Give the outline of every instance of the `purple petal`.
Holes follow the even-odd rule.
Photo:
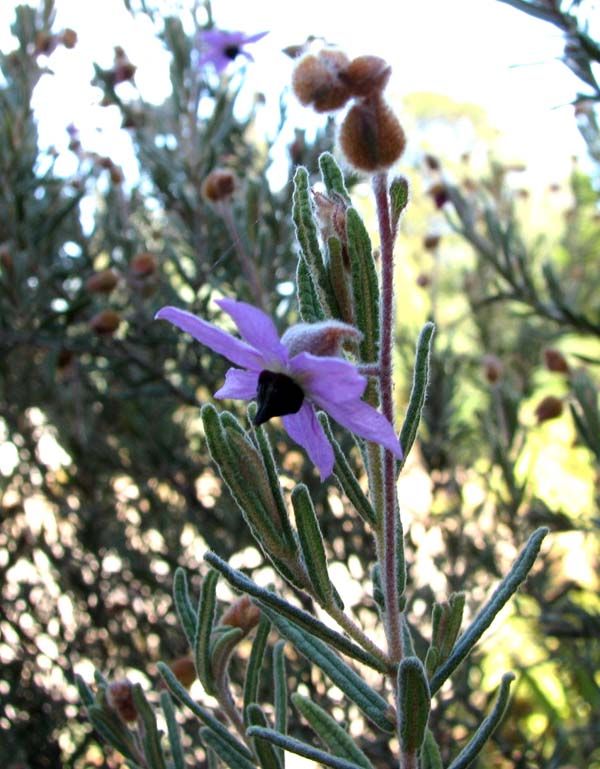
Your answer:
[[[319,404],[326,411],[339,423],[357,435],[367,440],[381,445],[392,452],[397,458],[401,459],[403,455],[399,441],[392,426],[385,416],[370,405],[360,400],[340,403],[333,399],[327,402],[323,402]]]
[[[265,362],[261,354],[250,345],[186,311],[173,307],[165,307],[156,312],[155,319],[165,319],[182,330],[190,334],[196,339],[214,351],[222,355],[235,364],[254,371],[259,372],[265,368]]]
[[[313,406],[305,400],[300,410],[295,414],[284,416],[282,420],[285,428],[291,438],[303,447],[311,460],[319,470],[322,480],[326,478],[332,473],[334,462],[334,455],[333,450],[316,416]]]
[[[267,35],[269,31],[262,31],[264,32],[256,33],[253,35],[243,37],[243,45],[254,43],[258,41]]]
[[[249,371],[233,368],[231,368],[227,371],[224,385],[213,395],[218,399],[236,399],[251,400],[256,397],[258,382],[258,372],[254,371]]]
[[[302,352],[290,359],[289,368],[290,375],[297,381],[304,391],[306,396],[310,398],[325,410],[329,410],[327,405],[333,400],[337,403],[341,403],[351,400],[357,400],[361,398],[367,385],[367,379],[359,373],[355,366],[350,362],[340,358],[325,356],[316,356],[310,353]]]
[[[234,321],[242,337],[253,347],[261,352],[266,363],[270,362],[287,363],[287,350],[280,342],[278,333],[271,318],[261,310],[249,304],[229,299],[221,299],[216,302]]]

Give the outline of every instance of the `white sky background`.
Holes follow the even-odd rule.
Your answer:
[[[214,19],[218,27],[252,33],[269,29],[269,35],[250,49],[256,59],[247,72],[253,89],[263,91],[268,98],[258,129],[267,130],[275,124],[280,93],[289,83],[292,64],[281,48],[303,42],[308,35],[320,35],[353,55],[370,53],[382,56],[393,65],[393,77],[387,91],[396,99],[417,90],[444,93],[456,100],[481,104],[503,136],[502,148],[512,160],[526,162],[533,176],[545,183],[566,176],[573,154],[586,154],[569,105],[581,85],[559,60],[563,47],[562,35],[555,27],[529,17],[495,0],[366,0],[352,4],[346,0],[305,0],[300,4],[277,0],[213,0]],[[68,144],[65,128],[71,122],[79,127],[84,148],[106,154],[135,176],[135,168],[127,134],[119,129],[117,109],[98,107],[99,91],[90,87],[93,60],[106,68],[112,66],[114,45],[122,45],[137,68],[136,83],[144,99],[159,103],[169,92],[168,57],[154,37],[150,22],[142,16],[133,21],[121,0],[56,0],[57,15],[55,29],[74,27],[79,37],[75,50],[58,49],[48,61],[56,76],[43,78],[37,89],[35,103],[42,146],[53,144],[62,150]],[[0,0],[0,48],[5,52],[12,48],[9,30],[17,0]],[[303,127],[312,123],[312,113],[295,104],[290,112],[291,126]],[[74,159],[65,154],[61,169],[67,174]],[[547,162],[551,147],[553,163]]]

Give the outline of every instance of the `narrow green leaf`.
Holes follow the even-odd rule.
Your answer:
[[[263,739],[256,739],[254,742],[261,769],[281,769],[281,763],[277,752],[270,742]],[[247,718],[250,727],[259,727],[264,729],[268,729],[268,723],[265,715],[259,705],[254,703],[248,706]]]
[[[322,535],[315,511],[308,488],[303,484],[298,484],[293,490],[291,496],[300,543],[305,565],[314,591],[321,604],[327,605],[331,603],[333,593],[327,567],[327,562]]]
[[[131,761],[137,766],[139,765],[142,757],[138,755],[137,749],[133,740],[133,735],[114,713],[110,712],[98,705],[93,705],[88,708],[88,717],[93,727],[106,742],[120,752],[127,760]]]
[[[237,627],[230,627],[217,634],[213,633],[213,637],[211,645],[211,656],[214,679],[219,680],[222,674],[228,666],[231,655],[237,645],[244,635],[244,629]]]
[[[132,692],[133,699],[139,718],[143,724],[142,735],[142,742],[144,750],[144,755],[147,761],[149,769],[166,769],[165,759],[162,750],[154,711],[148,702],[140,684],[137,683],[133,685]]]
[[[88,707],[94,704],[95,700],[93,693],[91,689],[79,674],[75,674],[75,683],[77,687],[79,694],[81,700],[84,706]]]
[[[328,264],[330,280],[340,311],[340,318],[347,323],[353,324],[354,320],[354,312],[349,267],[346,263],[348,259],[341,242],[337,237],[330,237],[327,242],[328,250]]]
[[[241,572],[231,568],[228,564],[212,552],[207,552],[204,557],[212,566],[221,572],[228,582],[241,591],[255,597],[262,607],[268,607],[287,617],[294,623],[308,632],[317,636],[347,655],[381,672],[389,672],[386,664],[344,636],[328,627],[307,612],[289,603],[276,594],[260,587]]]
[[[401,617],[401,627],[402,641],[403,655],[406,657],[414,657],[416,656],[412,634],[406,615],[402,612]]]
[[[440,603],[435,603],[432,612],[432,641],[426,657],[426,668],[430,678],[437,668],[447,659],[451,652],[460,631],[465,601],[465,593],[452,593],[448,602]]]
[[[302,696],[295,692],[291,697],[293,703],[331,753],[336,756],[353,762],[364,769],[373,769],[371,763],[362,751],[358,748],[354,739],[322,708],[308,698]]]
[[[205,745],[211,748],[230,769],[256,769],[256,764],[252,757],[241,756],[222,735],[211,730],[205,727],[200,730],[200,736]]]
[[[157,667],[160,674],[172,695],[190,710],[214,733],[224,741],[229,743],[231,749],[235,751],[241,759],[252,760],[252,755],[248,749],[234,737],[230,733],[224,725],[219,721],[207,710],[194,701],[187,691],[172,672],[167,665],[161,662],[157,662]]]
[[[404,658],[400,663],[398,669],[398,680],[397,701],[399,734],[402,748],[404,752],[415,754],[419,752],[424,739],[431,705],[431,698],[426,673],[422,663],[418,658],[413,656]]]
[[[292,200],[292,216],[296,231],[296,235],[301,251],[317,290],[320,304],[325,310],[326,315],[335,317],[339,315],[331,286],[319,244],[317,227],[314,218],[308,170],[299,165],[294,176],[294,190]]]
[[[287,680],[284,648],[285,650],[285,641],[280,640],[275,645],[273,649],[273,673],[274,695],[275,726],[276,730],[283,734],[287,733],[288,716],[287,689]]]
[[[318,162],[322,178],[328,194],[335,193],[339,195],[348,203],[350,203],[350,197],[346,187],[343,174],[333,155],[329,152],[325,152],[320,155]]]
[[[190,599],[186,571],[179,566],[174,573],[173,588],[173,594],[176,611],[181,625],[187,640],[191,648],[193,648],[196,631],[196,612]]]
[[[260,676],[267,641],[271,626],[270,620],[261,612],[261,616],[252,648],[246,671],[244,687],[243,707],[244,717],[246,712],[248,705],[257,702]]]
[[[323,411],[318,414],[319,420],[324,429],[328,439],[333,447],[335,458],[334,472],[341,488],[359,515],[368,523],[372,526],[376,525],[376,514],[370,502],[365,494],[362,490],[347,460],[345,455],[334,436],[327,416]]]
[[[411,391],[406,416],[400,434],[400,442],[403,452],[403,458],[399,463],[400,470],[403,467],[413,445],[416,437],[427,390],[429,375],[429,359],[432,339],[435,329],[435,325],[428,321],[420,332],[416,347],[416,357]]]
[[[179,726],[176,719],[175,710],[171,696],[168,691],[162,691],[160,697],[161,706],[166,720],[171,755],[172,769],[185,769],[185,761]]]
[[[392,181],[389,188],[390,202],[390,214],[393,231],[397,230],[400,217],[408,203],[409,195],[409,188],[407,179],[403,177],[395,177]]]
[[[308,267],[304,259],[299,257],[296,278],[297,301],[298,301],[300,315],[303,321],[309,323],[318,322],[325,319],[326,315],[321,303],[311,275]]]
[[[427,727],[421,753],[421,769],[443,769],[443,765],[441,755],[438,746],[432,731]]]
[[[207,693],[211,695],[215,695],[214,681],[212,676],[210,643],[215,615],[216,603],[216,589],[219,576],[217,571],[209,570],[202,583],[201,593],[198,608],[198,614],[196,626],[196,635],[194,641],[194,654],[196,670],[199,679]]]
[[[466,631],[459,639],[446,661],[438,668],[430,682],[430,688],[433,695],[438,690],[444,682],[456,669],[466,657],[499,612],[526,578],[536,559],[543,540],[548,532],[548,528],[543,527],[538,529],[532,534],[507,575],[501,582],[489,600]]]
[[[511,684],[514,679],[514,674],[508,672],[502,678],[496,702],[492,711],[482,722],[473,736],[467,744],[451,763],[448,769],[466,769],[474,761],[481,751],[487,741],[492,735],[499,725],[506,711],[508,705],[510,688]]]
[[[303,756],[333,769],[361,769],[360,765],[354,763],[341,758],[335,757],[327,753],[286,735],[282,735],[274,730],[253,726],[247,732],[248,736],[257,739],[262,739],[281,747],[287,751]]]
[[[378,361],[379,343],[379,285],[369,235],[358,213],[353,207],[348,207],[346,214],[346,225],[348,248],[351,266],[352,284],[356,325],[363,334],[363,338],[360,344],[360,354],[363,361]]]
[[[296,625],[270,609],[265,608],[264,610],[280,633],[294,644],[300,653],[320,668],[362,711],[374,724],[384,731],[389,733],[394,731],[393,710],[385,700],[376,692],[325,644]]]

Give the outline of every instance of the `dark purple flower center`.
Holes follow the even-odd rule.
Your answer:
[[[261,425],[273,417],[297,413],[301,408],[304,398],[304,392],[293,379],[284,374],[264,370],[258,375],[257,402],[258,409],[254,421],[255,426]]]
[[[240,51],[240,47],[237,45],[227,45],[223,50],[224,55],[231,60],[233,60],[239,55]]]

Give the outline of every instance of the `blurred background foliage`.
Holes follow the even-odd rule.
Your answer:
[[[118,49],[112,70],[95,69],[102,104],[119,110],[139,163],[140,178],[132,185],[112,159],[86,151],[74,126],[66,126],[77,163],[76,174],[68,179],[55,173],[55,154],[39,150],[31,97],[55,47],[77,44],[70,30],[54,29],[52,1],[17,8],[13,30],[19,46],[0,55],[0,476],[2,499],[0,534],[0,761],[7,767],[120,766],[117,755],[103,755],[77,701],[73,671],[90,680],[93,665],[109,678],[130,677],[153,689],[158,659],[172,662],[188,654],[170,599],[173,570],[180,564],[199,575],[206,546],[254,575],[268,570],[209,461],[197,410],[221,384],[226,365],[186,337],[151,319],[159,306],[176,303],[211,320],[220,294],[264,304],[282,328],[297,319],[292,290],[296,259],[289,185],[274,191],[265,180],[273,148],[235,108],[241,79],[217,78],[196,66],[194,43],[178,17],[161,17],[143,5],[134,12],[149,13],[171,58],[172,95],[160,106],[146,104],[121,85],[135,82],[135,65]],[[425,639],[432,602],[462,588],[473,598],[472,615],[532,529],[544,524],[552,529],[551,547],[508,611],[438,698],[432,724],[447,755],[479,720],[502,669],[515,668],[519,679],[505,724],[485,753],[482,765],[498,767],[599,767],[600,613],[598,570],[600,419],[598,408],[600,208],[598,202],[597,46],[585,34],[579,4],[540,3],[510,3],[566,30],[565,62],[583,79],[575,110],[593,161],[545,190],[528,184],[526,158],[505,160],[495,152],[496,134],[480,106],[460,104],[438,94],[414,94],[398,107],[417,154],[410,168],[411,203],[403,224],[398,263],[398,414],[407,402],[417,332],[427,318],[438,324],[425,422],[399,488],[408,530],[411,625]],[[374,545],[336,487],[320,486],[304,456],[280,434],[277,438],[283,477],[305,480],[320,505],[320,520],[343,596],[368,628],[377,622],[368,576]],[[319,152],[335,147],[331,124],[309,140],[300,126],[288,151],[290,175],[299,162],[316,175]],[[202,184],[215,167],[235,174],[235,194],[217,205],[206,199]],[[290,690],[303,681],[324,704],[328,686],[296,658],[291,666]],[[474,138],[471,150],[444,156],[438,137],[458,133],[467,120]],[[356,201],[374,221],[363,181],[349,178]],[[81,224],[83,200],[94,213],[91,225]],[[381,767],[390,760],[381,744]],[[342,719],[352,716],[336,701]],[[280,125],[287,120],[282,99]]]

